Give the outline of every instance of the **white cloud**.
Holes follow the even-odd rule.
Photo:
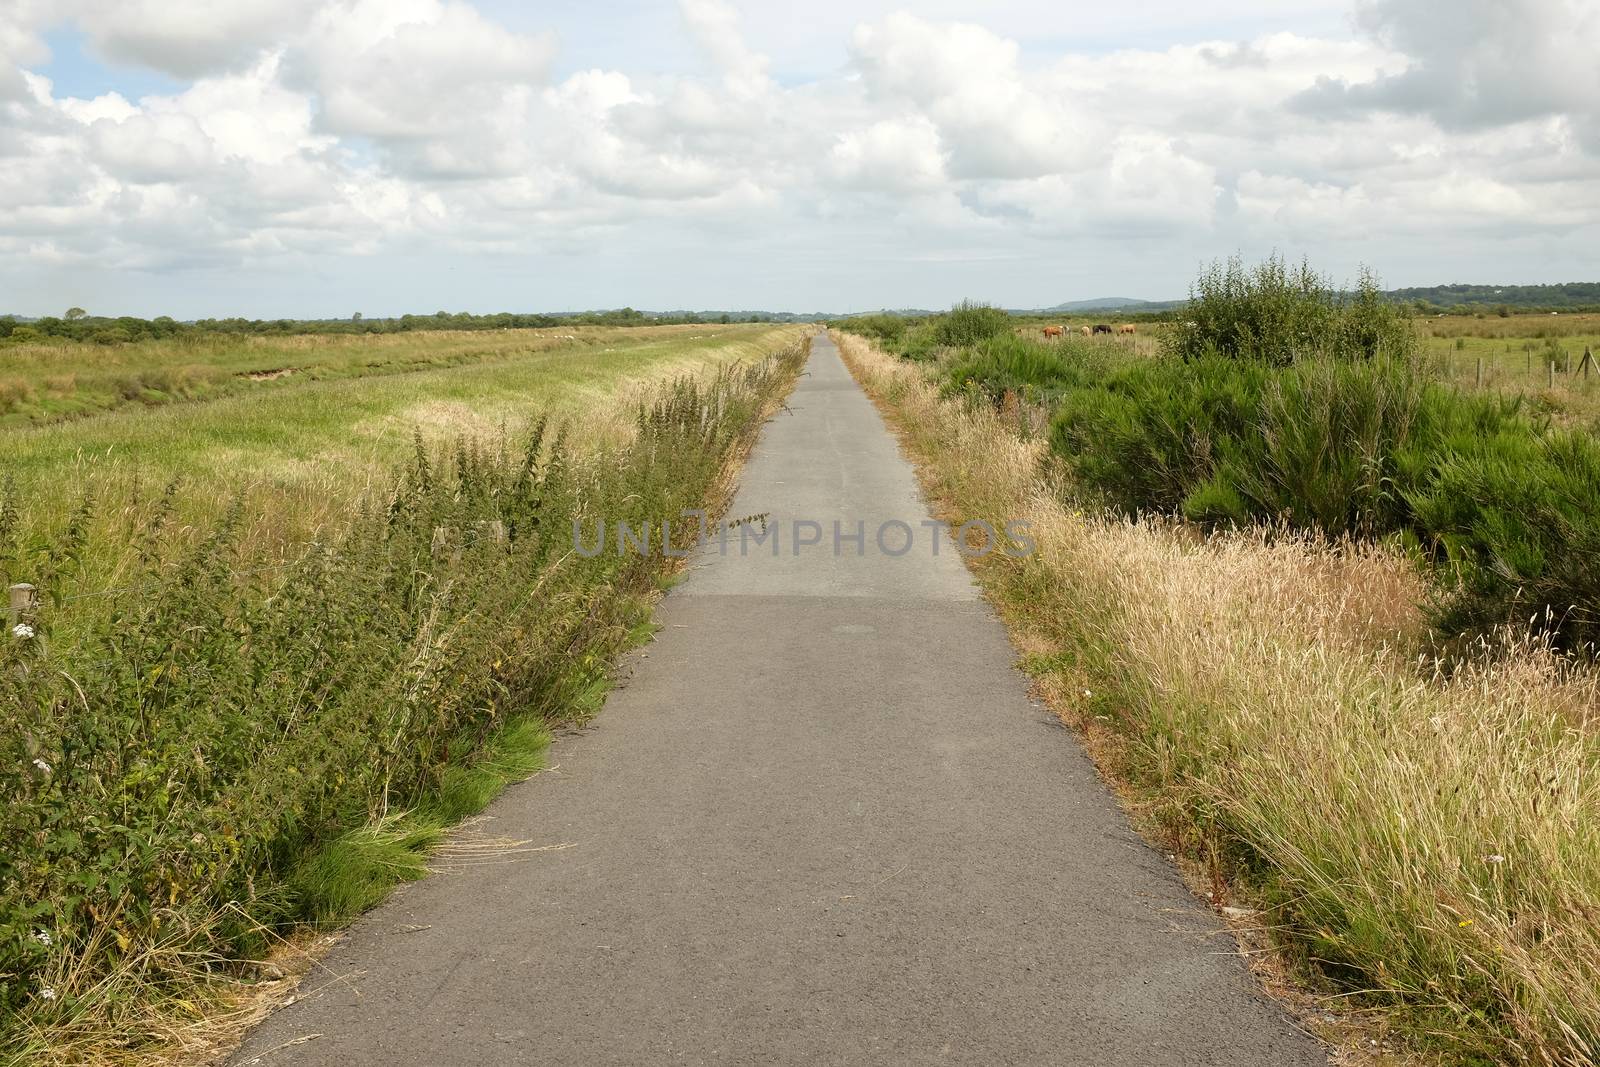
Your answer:
[[[1070,100],[1045,101],[1023,76],[1018,65],[1019,47],[979,26],[961,23],[937,24],[901,12],[876,25],[858,26],[851,40],[852,57],[870,93],[888,100],[893,107],[917,107],[936,125],[947,151],[951,175],[960,178],[1030,178],[1048,174],[1066,165],[1073,126]]]
[[[1600,8],[1588,0],[1361,0],[1357,23],[1368,33],[1408,59],[1403,68],[1360,81],[1327,74],[1298,103],[1308,113],[1333,113],[1377,109],[1426,114],[1447,128],[1466,129],[1504,125],[1552,115],[1570,115],[1587,126],[1600,115]]]
[[[842,132],[831,149],[830,160],[833,176],[841,183],[871,190],[898,193],[935,189],[946,182],[944,156],[937,127],[926,116],[910,115],[875,122],[867,126]]]
[[[1198,256],[1285,244],[1377,258],[1397,233],[1416,246],[1540,234],[1564,255],[1600,231],[1600,65],[1600,13],[1578,0],[1363,1],[1356,32],[1337,36],[1274,29],[1237,38],[1104,50],[1018,39],[985,25],[899,11],[870,17],[833,39],[834,65],[803,79],[778,75],[745,26],[772,14],[727,0],[680,0],[678,30],[692,50],[686,71],[659,71],[643,61],[562,72],[554,37],[533,22],[511,29],[462,0],[241,0],[224,8],[191,0],[11,0],[0,27],[0,281],[41,268],[296,272],[314,256],[353,265],[328,270],[355,283],[380,254],[588,257],[613,247],[674,264],[671,274],[713,276],[711,234],[765,265],[825,237],[857,259],[916,262],[907,279],[966,278],[967,265],[994,264],[983,277],[1039,285],[1037,263],[1068,254],[1094,264],[1143,248],[1161,296]],[[73,96],[56,88],[45,32],[75,26],[92,54],[177,75],[177,92]],[[1438,253],[1441,276],[1459,261]]]
[[[686,23],[697,44],[709,55],[724,77],[724,83],[730,93],[744,97],[760,96],[771,88],[767,73],[768,59],[745,44],[737,10],[723,0],[680,0],[680,6]]]
[[[77,21],[96,51],[110,60],[150,67],[181,78],[192,78],[230,70],[253,63],[260,55],[303,24],[316,6],[316,0],[233,0],[220,4],[207,0],[86,0],[77,4]]]
[[[213,163],[213,143],[194,119],[182,114],[153,114],[136,113],[123,119],[99,118],[89,125],[89,138],[95,158],[109,171],[125,178],[132,183],[179,182],[208,170]]]

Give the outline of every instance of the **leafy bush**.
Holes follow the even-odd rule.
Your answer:
[[[1186,363],[1165,358],[1066,388],[1052,424],[1052,446],[1084,488],[1121,513],[1174,512],[1208,525],[1268,523],[1340,536],[1378,537],[1399,534],[1445,567],[1446,586],[1435,617],[1447,633],[1479,632],[1510,622],[1547,631],[1556,643],[1572,647],[1600,639],[1600,442],[1582,431],[1556,432],[1521,413],[1516,403],[1455,392],[1428,380],[1413,361],[1307,359],[1282,368],[1210,354]]]
[[[1363,270],[1354,294],[1341,294],[1305,263],[1290,269],[1280,257],[1274,256],[1248,270],[1238,257],[1207,267],[1191,289],[1184,316],[1165,337],[1166,351],[1185,360],[1213,351],[1230,357],[1260,360],[1281,367],[1300,357],[1317,355],[1338,358],[1411,357],[1418,344],[1405,309],[1384,297],[1373,275]]]
[[[1004,310],[985,304],[963,301],[946,313],[906,323],[906,328],[896,342],[884,344],[902,358],[914,361],[932,361],[954,350],[978,344],[987,339],[1013,333],[1014,322]],[[872,334],[853,322],[846,327],[855,332]]]
[[[986,304],[963,301],[947,313],[933,318],[928,324],[929,336],[934,344],[946,347],[957,347],[974,345],[989,338],[1012,332],[1013,324],[1010,316],[1003,310]]]
[[[1252,427],[1226,443],[1212,476],[1185,499],[1184,508],[1189,517],[1205,521],[1230,520],[1237,524],[1264,520],[1335,534],[1377,535],[1400,528],[1410,519],[1400,487],[1417,483],[1417,436],[1430,424],[1423,414],[1425,382],[1415,366],[1385,360],[1362,363],[1312,359],[1266,379]]]
[[[1145,511],[1172,512],[1182,509],[1191,493],[1214,474],[1219,449],[1228,449],[1253,432],[1268,374],[1267,368],[1211,354],[1187,363],[1167,359],[1134,364],[1065,394],[1052,423],[1052,448],[1064,459],[1080,483],[1117,510],[1132,515]]]
[[[608,551],[587,559],[571,550],[575,521],[657,525],[703,503],[733,447],[756,427],[762,402],[804,358],[799,347],[779,361],[724,372],[707,386],[681,381],[639,416],[635,443],[598,461],[576,460],[560,434],[538,428],[522,446],[464,442],[442,453],[419,446],[383,506],[367,507],[334,542],[311,546],[285,569],[264,571],[239,546],[237,509],[194,548],[175,548],[171,492],[137,516],[137,569],[89,613],[50,601],[24,632],[0,640],[0,896],[0,1040],[90,1016],[115,1029],[112,992],[131,973],[148,989],[181,980],[198,960],[220,961],[256,951],[261,925],[333,915],[370,901],[394,876],[381,866],[351,872],[349,831],[416,809],[447,819],[481,806],[493,792],[472,768],[499,765],[506,738],[541,721],[584,714],[611,655],[636,627],[639,596],[652,586],[662,558]],[[33,581],[49,597],[66,584],[86,550],[92,499],[51,539],[21,538],[15,503],[0,497],[0,577]],[[372,853],[356,846],[351,864]]]
[[[899,315],[878,314],[853,317],[841,323],[842,327],[870,338],[887,349],[895,349],[904,337],[910,324],[909,320]]]
[[[1474,444],[1455,448],[1440,459],[1426,487],[1409,496],[1420,530],[1455,568],[1455,577],[1435,606],[1436,621],[1448,632],[1484,631],[1505,624],[1547,631],[1570,648],[1600,645],[1600,441],[1582,431],[1558,431],[1536,436],[1517,427],[1478,437]]]
[[[945,373],[945,390],[947,394],[970,388],[977,389],[997,404],[1009,391],[1037,401],[1054,399],[1064,391],[1097,377],[1104,360],[1099,350],[1091,346],[1071,343],[1048,345],[1008,332],[986,339],[963,351]]]

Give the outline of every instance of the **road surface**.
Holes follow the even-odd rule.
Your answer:
[[[1072,736],[1031,699],[1006,636],[947,540],[935,556],[913,472],[830,342],[821,337],[787,410],[770,422],[745,471],[730,517],[767,514],[769,544],[708,545],[657,613],[662,627],[590,729],[557,739],[548,770],[507,792],[489,810],[492,833],[561,847],[431,875],[360,920],[291,1004],[250,1035],[234,1062],[288,1065],[700,1064],[1326,1065],[1326,1054],[1259,993],[1218,922],[1183,887],[1169,864],[1137,837]]]

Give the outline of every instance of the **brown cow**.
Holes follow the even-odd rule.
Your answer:
[[[1059,338],[1063,336],[1063,331],[1062,327],[1055,325],[1043,327],[1042,333],[1045,338]]]
[[[1117,328],[1117,334],[1130,335],[1135,334],[1136,330],[1135,326],[1132,324],[1120,324]]]
[[[1113,330],[1109,324],[1095,324],[1092,328],[1092,335],[1107,334],[1112,334]]]

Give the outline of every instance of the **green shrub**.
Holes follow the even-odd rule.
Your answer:
[[[1130,365],[1064,395],[1052,423],[1052,445],[1081,483],[1115,509],[1129,515],[1150,511],[1171,513],[1180,509],[1191,492],[1212,476],[1219,454],[1253,431],[1269,372],[1266,367],[1210,354],[1187,363],[1164,359]]]
[[[885,349],[894,350],[904,338],[911,321],[900,315],[879,314],[858,316],[847,320],[840,324],[844,328],[872,339]]]
[[[963,301],[947,313],[934,318],[928,323],[929,337],[934,345],[953,348],[974,345],[989,338],[1012,332],[1013,324],[1011,317],[1003,310],[986,304]]]
[[[963,351],[945,372],[945,394],[972,388],[997,403],[1010,391],[1035,401],[1053,400],[1066,390],[1097,378],[1105,361],[1098,347],[1069,342],[1049,346],[1009,332],[986,339]]]
[[[1545,631],[1566,648],[1593,647],[1600,643],[1600,440],[1580,430],[1533,434],[1516,425],[1460,443],[1440,459],[1426,487],[1410,495],[1421,537],[1444,554],[1454,576],[1433,608],[1437,622],[1447,633],[1482,632],[1504,625]]]
[[[897,352],[901,358],[916,362],[931,362],[937,360],[941,353],[947,350],[937,339],[930,319],[909,327],[898,347]]]
[[[1206,525],[1268,523],[1335,536],[1403,536],[1440,564],[1445,587],[1433,614],[1446,634],[1482,633],[1508,623],[1543,630],[1565,648],[1600,643],[1600,443],[1586,431],[1555,431],[1522,413],[1517,402],[1457,392],[1430,381],[1415,361],[1307,359],[1280,369],[1210,353],[1188,362],[1162,359],[1066,387],[1052,424],[1052,446],[1082,487],[1122,514],[1179,513]]]
[[[1238,257],[1206,267],[1193,286],[1182,318],[1163,340],[1168,353],[1189,360],[1213,351],[1229,357],[1260,360],[1281,367],[1300,357],[1371,358],[1380,354],[1394,359],[1408,358],[1417,350],[1417,340],[1405,308],[1385,299],[1375,278],[1363,269],[1354,293],[1342,294],[1304,262],[1292,269],[1276,255],[1248,270]]]
[[[1224,444],[1213,476],[1183,502],[1187,516],[1204,521],[1269,521],[1331,534],[1379,535],[1400,528],[1410,519],[1402,488],[1417,476],[1413,451],[1422,418],[1425,381],[1415,365],[1387,360],[1358,363],[1312,359],[1270,376],[1260,396],[1254,426]]]

